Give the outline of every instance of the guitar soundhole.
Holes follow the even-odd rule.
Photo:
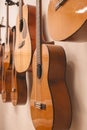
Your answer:
[[[27,33],[27,25],[25,20],[23,18],[23,28],[22,32],[22,36],[25,40]]]
[[[37,76],[40,80],[42,73],[42,68],[41,64],[38,64],[37,67]]]
[[[23,19],[20,20],[20,24],[19,29],[21,33],[23,29]]]

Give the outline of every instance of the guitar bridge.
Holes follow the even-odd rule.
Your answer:
[[[35,102],[34,104],[35,108],[42,110],[46,110],[46,104],[44,104],[39,102]]]
[[[55,6],[55,10],[59,10],[57,9],[59,8],[68,0],[59,0]]]

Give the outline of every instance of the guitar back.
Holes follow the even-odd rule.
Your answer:
[[[87,0],[62,0],[66,2],[63,2],[62,7],[61,5],[56,9],[55,9],[58,4],[59,1],[60,3],[60,0],[50,0],[50,2],[48,8],[48,19],[47,17],[48,23],[48,31],[51,37],[55,40],[64,40],[71,36],[73,34],[83,25],[87,18],[87,10],[86,6],[87,4]]]
[[[65,74],[66,60],[64,51],[62,47],[52,45],[48,45],[42,44],[42,74],[40,80],[37,76],[37,71],[36,50],[33,57],[33,83],[31,95],[30,101],[30,105],[31,115],[35,129],[38,130],[65,130],[69,128],[70,127],[71,117],[71,108],[70,99],[68,91],[66,84],[65,78]]]
[[[31,64],[32,57],[34,48],[35,48],[35,43],[34,39],[35,35],[35,7],[32,6],[32,9],[31,6],[26,6],[28,5],[24,6],[23,7],[23,28],[21,33],[19,29],[20,28],[19,19],[19,14],[17,18],[16,29],[17,27],[16,31],[17,29],[16,34],[16,38],[15,53],[15,67],[17,72],[23,72],[29,69],[29,68]],[[32,24],[31,21],[31,14],[33,18],[32,20]],[[34,29],[30,31],[29,29],[32,28]],[[28,24],[31,23],[31,25]],[[34,34],[31,34],[32,33]]]

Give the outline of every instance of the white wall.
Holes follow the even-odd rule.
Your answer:
[[[66,78],[67,84],[69,88],[71,96],[72,104],[73,115],[72,122],[70,130],[87,130],[87,89],[87,57],[86,59],[87,51],[87,23],[85,23],[83,27],[74,35],[71,38],[69,42],[56,42],[55,40],[55,44],[63,46],[65,50],[67,59],[67,67]],[[26,105],[24,106],[18,106],[14,107],[11,103],[3,104],[1,98],[0,96],[0,130],[20,130],[18,129],[25,130],[34,130],[30,116],[29,103],[29,92],[28,95],[28,100]],[[49,0],[43,0],[43,7],[44,25],[44,31],[47,39],[50,40],[52,40],[51,39],[47,30],[47,9]],[[17,11],[17,7],[15,6],[11,8],[10,17],[10,25],[12,26],[15,24]],[[5,15],[4,1],[2,0],[0,0],[0,20],[2,16]],[[26,0],[25,3],[35,4],[36,1],[34,0]],[[29,86],[28,84],[28,88],[29,90]],[[28,79],[28,76],[27,77]]]

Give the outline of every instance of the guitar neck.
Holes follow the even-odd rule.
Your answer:
[[[22,8],[23,4],[23,0],[19,0],[19,17],[21,21],[23,18],[23,13]]]
[[[13,45],[12,50],[13,48],[12,54],[13,58],[12,63],[12,70],[14,71],[15,68],[14,63],[14,52],[15,48],[16,36],[16,28],[15,25],[12,29],[13,35]]]
[[[41,25],[42,27],[41,20],[41,14],[42,16],[41,11],[41,2],[42,4],[41,0],[36,0],[36,41],[37,55],[37,64],[41,64],[41,51],[42,37],[42,28]]]
[[[36,42],[37,56],[37,77],[40,78],[41,78],[42,66],[41,68],[42,65],[41,64],[42,60],[41,51],[42,37],[42,20],[41,22],[42,16],[42,12],[41,8],[42,2],[41,0],[36,0]]]
[[[7,16],[6,21],[6,44],[8,44],[8,33],[9,21],[9,6],[7,2],[6,4],[6,18]]]

